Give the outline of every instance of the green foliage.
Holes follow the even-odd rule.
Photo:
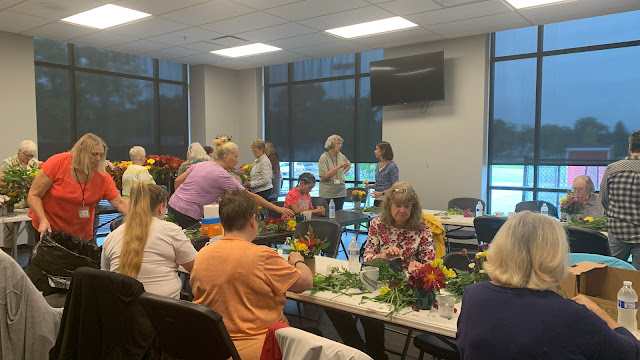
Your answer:
[[[26,201],[33,180],[41,168],[35,168],[27,170],[20,165],[11,165],[3,173],[2,181],[6,184],[6,188],[0,189],[0,194],[8,196],[11,200],[8,202],[15,204],[22,201]]]
[[[382,207],[376,206],[372,206],[370,207],[361,209],[364,211],[362,212],[378,213],[382,212]]]
[[[352,289],[356,289],[360,287],[361,283],[359,276],[359,273],[350,272],[344,268],[340,269],[336,267],[333,267],[329,275],[323,276],[316,276],[313,280],[313,286],[310,291],[312,295],[320,291],[330,291],[333,293],[339,293],[351,296],[359,293],[350,293],[346,290]],[[365,292],[361,292],[360,294]]]
[[[456,270],[457,278],[448,279],[446,283],[446,288],[449,293],[456,298],[457,301],[460,301],[463,294],[465,288],[470,285],[476,283],[489,280],[488,274],[484,273],[469,272]]]
[[[202,233],[200,228],[197,229],[187,230],[184,231],[184,232],[188,239],[189,238],[191,240],[200,238],[201,236],[202,238]]]
[[[589,217],[587,217],[584,219],[572,219],[567,222],[567,225],[570,226],[578,227],[603,232],[607,232],[607,225],[606,216],[602,216],[594,219]],[[593,219],[593,221],[584,220],[586,219]]]

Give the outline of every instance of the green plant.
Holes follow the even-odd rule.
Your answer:
[[[22,201],[26,201],[31,185],[35,177],[40,170],[40,168],[25,169],[20,165],[11,165],[4,171],[2,181],[6,184],[6,188],[0,190],[0,194],[5,195],[11,199],[7,202],[15,204]]]

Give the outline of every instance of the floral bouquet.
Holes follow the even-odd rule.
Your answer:
[[[297,239],[292,245],[291,251],[295,251],[300,253],[305,259],[313,259],[315,256],[320,254],[322,250],[326,249],[330,245],[326,238],[323,240],[317,239],[314,234],[313,230],[311,226],[309,226],[307,234],[302,238]]]
[[[568,226],[572,226],[577,227],[589,229],[602,232],[607,232],[607,221],[606,216],[601,216],[596,218],[589,216],[582,218],[570,219],[567,223]]]
[[[0,194],[4,195],[10,199],[5,203],[9,204],[16,204],[27,199],[32,182],[40,170],[39,167],[27,170],[20,165],[11,165],[4,172],[2,180],[7,186],[5,189],[0,189]]]
[[[149,155],[145,165],[150,167],[148,169],[157,184],[166,184],[176,178],[178,169],[184,160],[170,155]]]
[[[260,233],[269,232],[287,232],[295,230],[296,225],[296,221],[293,219],[287,219],[271,217],[264,220],[260,222]]]
[[[570,191],[567,191],[567,197],[560,199],[560,209],[561,213],[564,213],[568,215],[574,215],[581,214],[585,207],[584,203],[580,200],[578,196],[574,193]]]
[[[353,201],[358,201],[360,202],[366,199],[367,192],[360,190],[353,190],[351,194],[351,197]]]
[[[481,251],[474,256],[471,260],[466,249],[464,249],[458,254],[466,256],[469,260],[469,265],[470,271],[457,271],[458,277],[447,280],[447,288],[449,292],[459,300],[461,299],[464,289],[469,285],[476,283],[490,280],[488,274],[483,270],[483,265],[486,260],[486,257],[488,244],[485,243],[478,246]]]
[[[112,178],[118,190],[122,190],[122,177],[127,168],[131,165],[132,161],[107,161],[105,170]]]
[[[445,288],[446,284],[445,280],[448,278],[454,278],[458,275],[454,271],[446,268],[443,264],[442,259],[438,259],[432,262],[415,269],[408,274],[408,284],[416,290],[418,298],[418,308],[427,310],[431,308],[435,302],[436,293],[439,293],[441,289]]]

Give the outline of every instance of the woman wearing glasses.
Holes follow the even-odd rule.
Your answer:
[[[335,134],[328,137],[324,147],[328,150],[322,154],[318,163],[318,170],[320,178],[319,195],[329,203],[334,200],[336,210],[342,210],[346,195],[345,175],[351,167],[351,163],[341,151],[343,143],[343,138]]]
[[[387,141],[382,141],[376,145],[376,148],[374,152],[375,155],[380,161],[375,170],[375,184],[369,184],[365,185],[365,188],[369,189],[373,188],[372,196],[376,199],[374,202],[374,206],[380,206],[385,195],[389,190],[393,184],[399,181],[399,171],[397,166],[393,160],[394,157],[391,145]]]

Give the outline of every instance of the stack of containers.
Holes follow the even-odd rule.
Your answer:
[[[211,238],[217,237],[221,237],[224,233],[219,215],[219,205],[216,203],[208,205],[204,205],[204,217],[201,221],[201,228],[203,236],[207,236]]]

